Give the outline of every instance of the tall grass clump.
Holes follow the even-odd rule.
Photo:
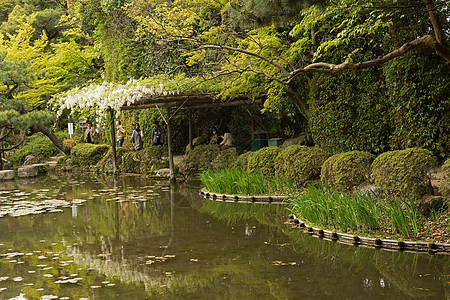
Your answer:
[[[273,177],[266,177],[260,172],[249,174],[242,170],[236,169],[221,169],[213,171],[209,170],[199,177],[209,192],[238,195],[281,195],[292,194],[293,190],[293,184],[289,180]]]
[[[309,187],[299,196],[291,198],[291,207],[292,212],[301,218],[320,226],[331,228],[345,232],[371,232],[379,230],[381,228],[391,228],[389,233],[399,233],[406,236],[418,235],[421,229],[421,221],[417,208],[412,200],[408,198],[406,200],[390,199],[381,199],[378,195],[358,193],[352,194],[342,193],[335,189],[328,187]]]

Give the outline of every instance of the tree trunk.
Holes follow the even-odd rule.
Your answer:
[[[35,126],[31,126],[34,131],[39,131],[41,132],[48,137],[59,150],[63,153],[68,155],[69,153],[69,151],[57,137],[52,130],[51,130],[43,125],[39,125]]]

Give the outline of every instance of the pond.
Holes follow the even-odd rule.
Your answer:
[[[82,174],[57,175],[0,184],[0,299],[330,299],[450,299],[450,256],[395,252],[343,245],[315,238],[285,224],[288,214],[284,206],[277,205],[222,203],[200,198],[198,186],[186,184],[171,185],[163,181],[153,181],[140,177],[124,176],[110,177]]]

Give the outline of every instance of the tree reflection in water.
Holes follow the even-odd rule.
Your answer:
[[[315,238],[284,225],[288,213],[282,205],[225,203],[202,199],[198,195],[198,188],[186,184],[170,185],[165,182],[150,181],[142,177],[97,177],[70,175],[25,182],[13,188],[32,194],[37,190],[48,189],[47,196],[67,200],[84,199],[88,201],[77,207],[76,217],[70,208],[61,213],[11,218],[0,218],[0,252],[35,253],[29,256],[23,255],[12,258],[0,257],[0,277],[22,276],[26,282],[34,282],[34,286],[27,286],[26,293],[40,296],[49,291],[58,291],[58,296],[122,299],[166,298],[201,299],[227,298],[328,299],[358,298],[373,299],[387,298],[406,299],[448,299],[449,258],[444,256],[391,252],[343,245]],[[0,292],[0,298],[16,297],[25,286],[9,279],[0,282],[0,286],[9,288]],[[74,274],[83,279],[74,286],[58,284],[59,277],[69,277]],[[53,277],[44,277],[42,263],[51,268]],[[12,259],[23,264],[11,263]],[[46,259],[37,258],[46,255]]]

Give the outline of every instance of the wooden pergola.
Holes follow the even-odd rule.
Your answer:
[[[262,103],[267,97],[263,95],[256,98],[250,95],[240,95],[224,100],[217,94],[213,93],[190,93],[192,94],[160,95],[155,95],[144,97],[140,100],[132,104],[122,107],[121,110],[134,110],[152,108],[158,109],[167,127],[167,139],[169,160],[170,176],[171,181],[176,181],[173,158],[171,124],[170,120],[180,109],[188,110],[189,130],[189,139],[190,149],[192,149],[192,109],[237,106]],[[114,110],[110,110],[111,134],[112,145],[113,165],[114,173],[116,170],[116,143]],[[166,116],[161,112],[160,108],[166,109]]]

